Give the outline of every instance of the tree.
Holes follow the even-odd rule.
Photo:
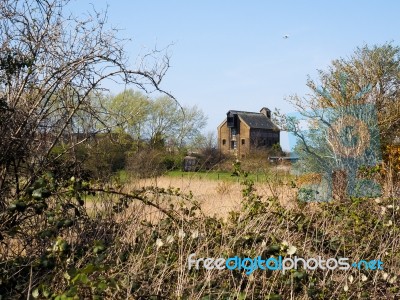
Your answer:
[[[145,130],[145,134],[146,138],[149,142],[152,148],[163,148],[167,140],[168,139],[178,134],[179,122],[181,111],[179,111],[179,106],[170,97],[164,96],[166,97],[160,97],[152,101],[151,104],[149,114],[146,121]]]
[[[381,140],[383,144],[390,143],[396,136],[400,136],[400,47],[392,45],[390,42],[380,46],[376,45],[372,46],[365,45],[357,48],[349,58],[342,58],[334,60],[327,71],[319,70],[319,77],[317,81],[308,78],[307,85],[311,91],[310,97],[303,99],[296,95],[290,97],[291,102],[297,107],[301,109],[305,109],[310,106],[319,107],[336,107],[340,106],[364,104],[369,103],[375,106],[378,116],[378,123],[381,136]],[[329,96],[324,92],[329,91]],[[368,93],[364,92],[368,89]]]
[[[111,126],[115,127],[115,130],[119,130],[130,135],[134,140],[136,150],[138,151],[140,148],[144,133],[146,119],[148,118],[150,112],[151,102],[150,98],[140,92],[129,89],[109,99],[107,99],[106,104],[107,109],[111,116],[110,123]]]
[[[112,120],[111,124],[132,135],[137,141],[148,140],[150,147],[161,149],[168,145],[171,148],[181,148],[193,141],[201,134],[201,129],[206,125],[206,118],[203,112],[195,106],[191,107],[182,107],[172,98],[168,96],[163,96],[153,99],[146,97],[138,91],[128,90],[110,99],[107,106],[110,111],[112,116]]]
[[[374,166],[381,162],[381,153],[376,111],[371,104],[364,105],[348,105],[343,107],[325,108],[313,108],[308,111],[301,111],[302,118],[309,121],[308,128],[301,127],[299,119],[285,116],[281,122],[282,128],[293,133],[298,139],[295,150],[300,160],[295,166],[299,173],[317,173],[321,175],[321,182],[312,184],[315,193],[312,198],[308,192],[313,191],[301,189],[300,192],[308,191],[305,196],[310,200],[319,201],[330,200],[332,196],[344,195],[361,196],[378,196],[381,192],[380,185],[370,180],[359,180],[358,172],[361,168]]]
[[[179,114],[178,121],[179,128],[177,137],[176,138],[177,146],[180,147],[186,146],[193,142],[197,138],[201,135],[201,130],[206,126],[207,118],[201,110],[197,106],[189,107],[185,106],[182,108],[183,112]]]
[[[208,131],[207,133],[198,135],[193,141],[191,145],[189,145],[193,150],[200,149],[217,149],[217,139],[216,135],[214,131]]]
[[[64,8],[69,2],[62,0],[3,0],[0,5],[0,129],[2,135],[0,165],[0,198],[15,198],[41,174],[45,171],[50,163],[50,153],[56,144],[74,135],[74,142],[70,147],[80,143],[85,139],[85,135],[75,135],[77,128],[81,130],[85,128],[92,134],[96,131],[105,129],[103,116],[106,112],[97,99],[105,80],[112,79],[136,86],[145,90],[157,90],[163,92],[159,85],[169,66],[169,57],[157,50],[143,57],[139,65],[133,68],[129,66],[123,47],[123,41],[117,37],[117,30],[106,27],[106,15],[93,10],[86,19],[66,15]]]
[[[168,145],[170,149],[181,148],[188,144],[201,134],[201,130],[206,124],[206,117],[202,111],[195,106],[193,107],[180,106],[171,98],[167,96],[162,96],[152,101],[149,116],[147,120],[146,127],[147,138],[153,146]]]
[[[216,167],[217,164],[221,162],[221,160],[225,159],[225,156],[220,153],[217,146],[217,139],[216,135],[214,131],[209,131],[204,135],[200,135],[194,140],[190,146],[192,150],[198,153],[199,159],[199,165],[201,169],[206,170],[210,170]]]
[[[325,189],[329,194],[334,188],[335,176],[344,178],[348,195],[360,196],[377,195],[381,192],[379,185],[375,182],[368,179],[362,180],[358,178],[358,171],[363,168],[377,165],[381,159],[381,145],[386,145],[399,135],[399,118],[400,114],[399,105],[400,48],[386,44],[381,46],[357,48],[353,56],[349,60],[344,59],[334,60],[328,71],[319,71],[321,86],[316,81],[309,79],[307,85],[311,89],[311,93],[308,97],[302,98],[296,95],[290,97],[289,101],[294,105],[299,113],[300,118],[284,116],[280,115],[280,122],[284,129],[293,133],[298,139],[296,150],[301,159],[300,164],[303,172],[314,172],[322,174],[326,184]],[[307,123],[307,131],[302,128],[300,119]],[[324,198],[331,196],[324,194]]]
[[[117,171],[122,170],[126,168],[126,160],[128,155],[133,149],[134,141],[130,135],[122,132],[100,134],[80,145],[79,149],[83,155],[82,159],[80,163],[84,171],[89,174],[91,178],[98,179],[105,181],[109,181]]]

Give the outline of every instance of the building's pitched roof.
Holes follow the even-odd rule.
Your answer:
[[[226,117],[220,124],[221,125],[218,125],[217,129],[218,127],[218,129],[224,125],[227,121]]]
[[[250,128],[259,129],[263,129],[279,131],[280,129],[267,117],[264,114],[260,113],[241,111],[230,110],[228,113],[237,114],[241,120],[247,124]]]

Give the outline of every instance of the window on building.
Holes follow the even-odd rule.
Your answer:
[[[230,118],[228,115],[227,120],[227,126],[229,127],[233,127],[234,125],[234,117],[230,116]]]
[[[223,139],[222,141],[222,145],[226,145],[226,139]]]
[[[244,145],[245,145],[245,139],[241,139],[241,144]]]

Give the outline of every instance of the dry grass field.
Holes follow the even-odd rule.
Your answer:
[[[179,188],[181,192],[187,194],[190,192],[194,195],[194,199],[199,202],[203,211],[206,215],[220,217],[226,217],[230,211],[239,210],[243,199],[242,192],[243,186],[238,182],[233,182],[229,181],[204,179],[182,178],[164,176],[150,179],[131,180],[125,187],[126,191],[148,186],[154,186],[162,188]],[[295,191],[288,186],[289,182],[259,182],[255,184],[256,192],[264,199],[273,196],[277,197],[282,205],[289,208],[294,204],[290,199],[294,199]]]

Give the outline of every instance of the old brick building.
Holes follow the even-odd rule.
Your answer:
[[[241,158],[255,149],[261,149],[270,147],[275,144],[279,144],[280,140],[280,129],[271,121],[271,111],[267,108],[263,107],[259,113],[232,110],[228,111],[226,119],[218,126],[218,144],[219,148],[222,153],[229,153],[236,154]]]

